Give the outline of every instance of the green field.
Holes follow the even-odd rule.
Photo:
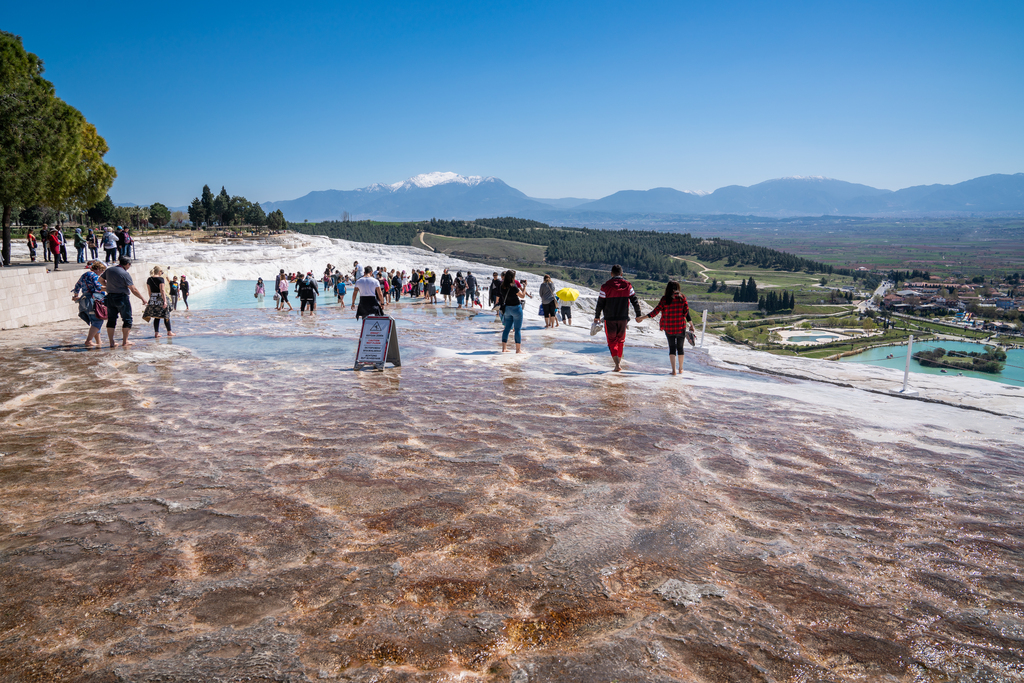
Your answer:
[[[467,260],[488,261],[505,261],[519,263],[544,263],[546,248],[542,246],[491,238],[461,238],[441,236],[422,232],[421,239],[413,240],[413,246],[425,248],[423,243],[436,251]]]
[[[422,249],[430,249],[463,259],[481,262],[498,268],[517,267],[538,270],[560,279],[591,287],[598,287],[610,276],[606,270],[550,264],[545,261],[545,247],[520,242],[491,238],[461,238],[422,233],[413,240],[412,245]],[[727,282],[743,280],[753,276],[760,289],[771,287],[794,292],[797,298],[798,311],[819,313],[827,311],[809,309],[829,299],[828,289],[818,286],[822,276],[753,267],[726,267],[724,260],[707,264],[689,258],[681,260],[686,262],[693,278],[697,272],[706,274],[708,284],[682,283],[682,292],[690,299],[728,302],[733,300],[732,291],[708,293],[708,287],[712,278]],[[647,301],[656,302],[664,293],[665,281],[641,279],[631,273],[627,274],[639,296]],[[853,283],[849,277],[827,275],[829,287],[838,287]]]
[[[710,237],[715,236],[772,248],[843,268],[860,267],[906,270],[926,270],[936,276],[952,276],[956,273],[967,275],[1001,276],[1024,271],[1024,219],[1017,217],[900,220],[838,217],[784,219],[723,217],[707,218],[699,225],[679,225],[676,230]]]

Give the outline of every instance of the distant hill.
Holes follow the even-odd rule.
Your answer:
[[[953,185],[918,186],[893,191],[822,177],[795,177],[770,180],[747,187],[737,185],[720,188],[711,193],[681,191],[665,187],[646,190],[624,190],[597,200],[573,199],[534,199],[494,177],[464,176],[449,172],[420,175],[392,185],[377,184],[351,191],[329,190],[312,192],[298,199],[263,203],[264,211],[282,210],[291,222],[337,220],[347,211],[351,218],[401,221],[439,219],[472,219],[481,217],[512,216],[562,224],[584,224],[589,221],[610,221],[621,217],[719,215],[782,217],[839,215],[858,216],[897,216],[978,213],[1024,212],[1024,173],[988,175]]]

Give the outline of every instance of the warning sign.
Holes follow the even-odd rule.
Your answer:
[[[384,368],[385,363],[392,363],[396,368],[401,366],[400,355],[395,322],[392,318],[385,316],[371,316],[364,318],[355,363],[356,370],[365,365],[371,365],[380,369]]]

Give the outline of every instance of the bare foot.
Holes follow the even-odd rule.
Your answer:
[[[172,337],[176,335],[175,334],[171,332],[168,332],[167,335],[168,337]]]
[[[159,334],[155,334],[154,337],[154,339],[156,339],[160,338],[161,335]]]
[[[126,347],[132,345],[134,345],[134,342],[128,341],[123,341],[121,345],[122,347]]]
[[[115,349],[116,348],[116,344],[115,343],[111,343],[110,346],[111,349]]]
[[[613,372],[621,372],[621,367],[615,367],[614,369],[613,367]]]
[[[670,374],[673,376],[675,376],[677,373],[674,371],[673,370]]]

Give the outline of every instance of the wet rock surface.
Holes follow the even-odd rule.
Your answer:
[[[454,360],[421,345],[420,362],[382,374],[347,372],[352,358],[209,359],[140,343],[135,353],[78,354],[23,349],[0,358],[0,680],[21,681],[802,681],[1024,681],[1024,451],[1019,440],[963,434],[950,407],[918,430],[896,429],[849,414],[785,396],[747,392],[740,372],[725,381],[706,380],[688,357],[688,384],[604,375],[538,377],[544,354],[500,363]],[[237,319],[196,313],[179,327],[226,331]],[[859,401],[854,390],[829,387],[821,399]],[[981,431],[1001,418],[970,416]]]

